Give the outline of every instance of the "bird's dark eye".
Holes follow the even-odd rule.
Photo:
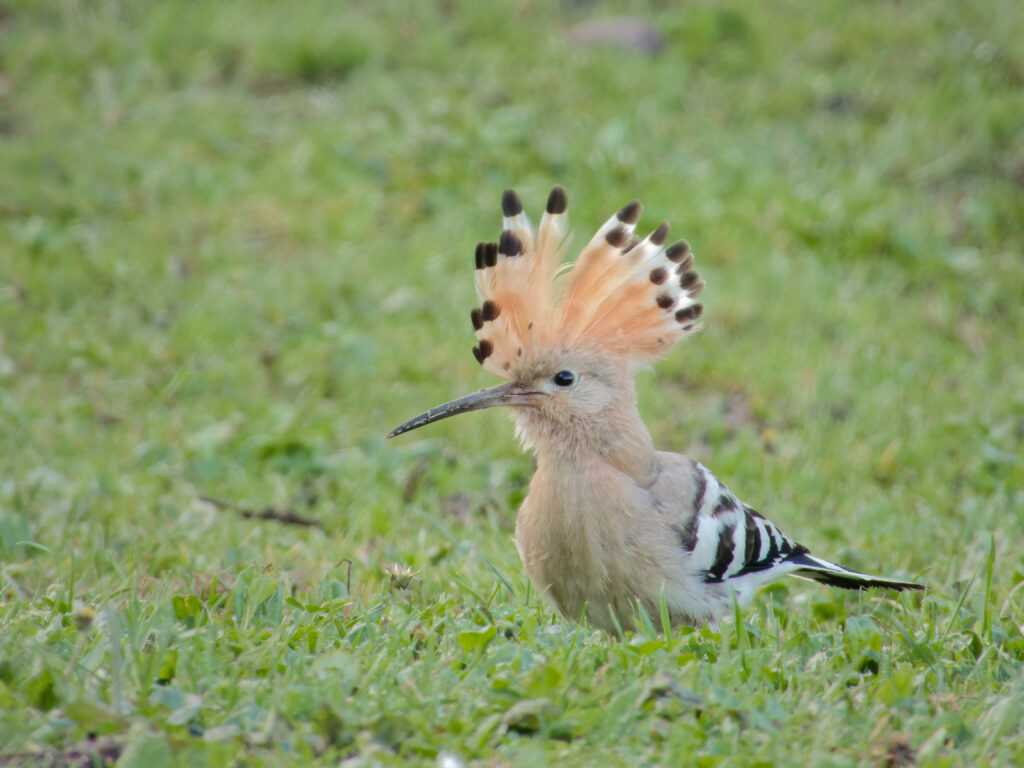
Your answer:
[[[574,373],[568,370],[562,370],[555,374],[552,379],[555,384],[560,387],[568,387],[575,383],[576,377]]]

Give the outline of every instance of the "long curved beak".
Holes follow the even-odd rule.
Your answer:
[[[526,404],[531,398],[542,394],[535,391],[524,389],[515,383],[511,382],[473,393],[430,409],[395,428],[387,434],[387,438],[391,438],[445,418],[472,411],[502,405]]]

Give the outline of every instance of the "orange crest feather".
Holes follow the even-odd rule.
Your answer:
[[[663,356],[684,337],[698,329],[702,306],[694,301],[705,285],[693,269],[694,257],[684,240],[663,249],[670,228],[665,222],[642,240],[633,235],[642,207],[633,200],[602,225],[569,270],[559,291],[556,277],[563,253],[567,228],[567,197],[558,185],[552,191],[535,237],[516,194],[509,189],[502,195],[503,229],[499,243],[479,243],[476,252],[476,287],[483,306],[473,309],[471,317],[478,340],[473,355],[489,371],[508,380],[514,378],[517,368],[554,349],[586,346],[622,358],[624,363],[635,366]]]

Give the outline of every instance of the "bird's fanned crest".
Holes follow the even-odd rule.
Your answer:
[[[694,256],[685,240],[664,247],[670,227],[664,222],[642,240],[633,234],[642,209],[639,201],[630,202],[601,226],[561,281],[557,278],[568,226],[566,193],[557,185],[551,192],[535,238],[518,196],[509,189],[502,196],[503,230],[497,243],[480,243],[476,250],[476,288],[483,305],[472,310],[471,317],[478,341],[473,354],[486,369],[503,378],[513,379],[519,366],[528,367],[534,357],[556,348],[587,347],[618,357],[630,367],[646,363],[668,352],[679,340],[698,329],[702,306],[695,300],[705,285],[694,269]]]

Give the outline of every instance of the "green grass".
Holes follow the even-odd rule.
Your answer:
[[[470,765],[998,766],[1024,763],[1024,312],[1024,54],[1024,16],[1012,1],[635,4],[319,2],[301,4],[21,0],[0,3],[0,764],[69,764],[91,734],[123,765],[433,765],[444,750]],[[705,330],[640,379],[641,408],[660,447],[689,453],[818,554],[886,575],[921,578],[926,595],[849,594],[794,580],[773,586],[719,632],[647,630],[619,640],[556,619],[525,581],[510,533],[532,469],[501,412],[469,415],[387,443],[383,433],[426,407],[493,382],[471,359],[472,246],[497,234],[500,190],[514,185],[536,219],[552,183],[568,188],[577,243],[631,196],[645,201],[644,226],[666,219],[693,244],[707,285]],[[565,32],[581,20],[623,12],[650,17],[666,40],[656,58],[566,44]],[[202,502],[205,496],[252,510],[291,510],[318,525],[288,525]]]

